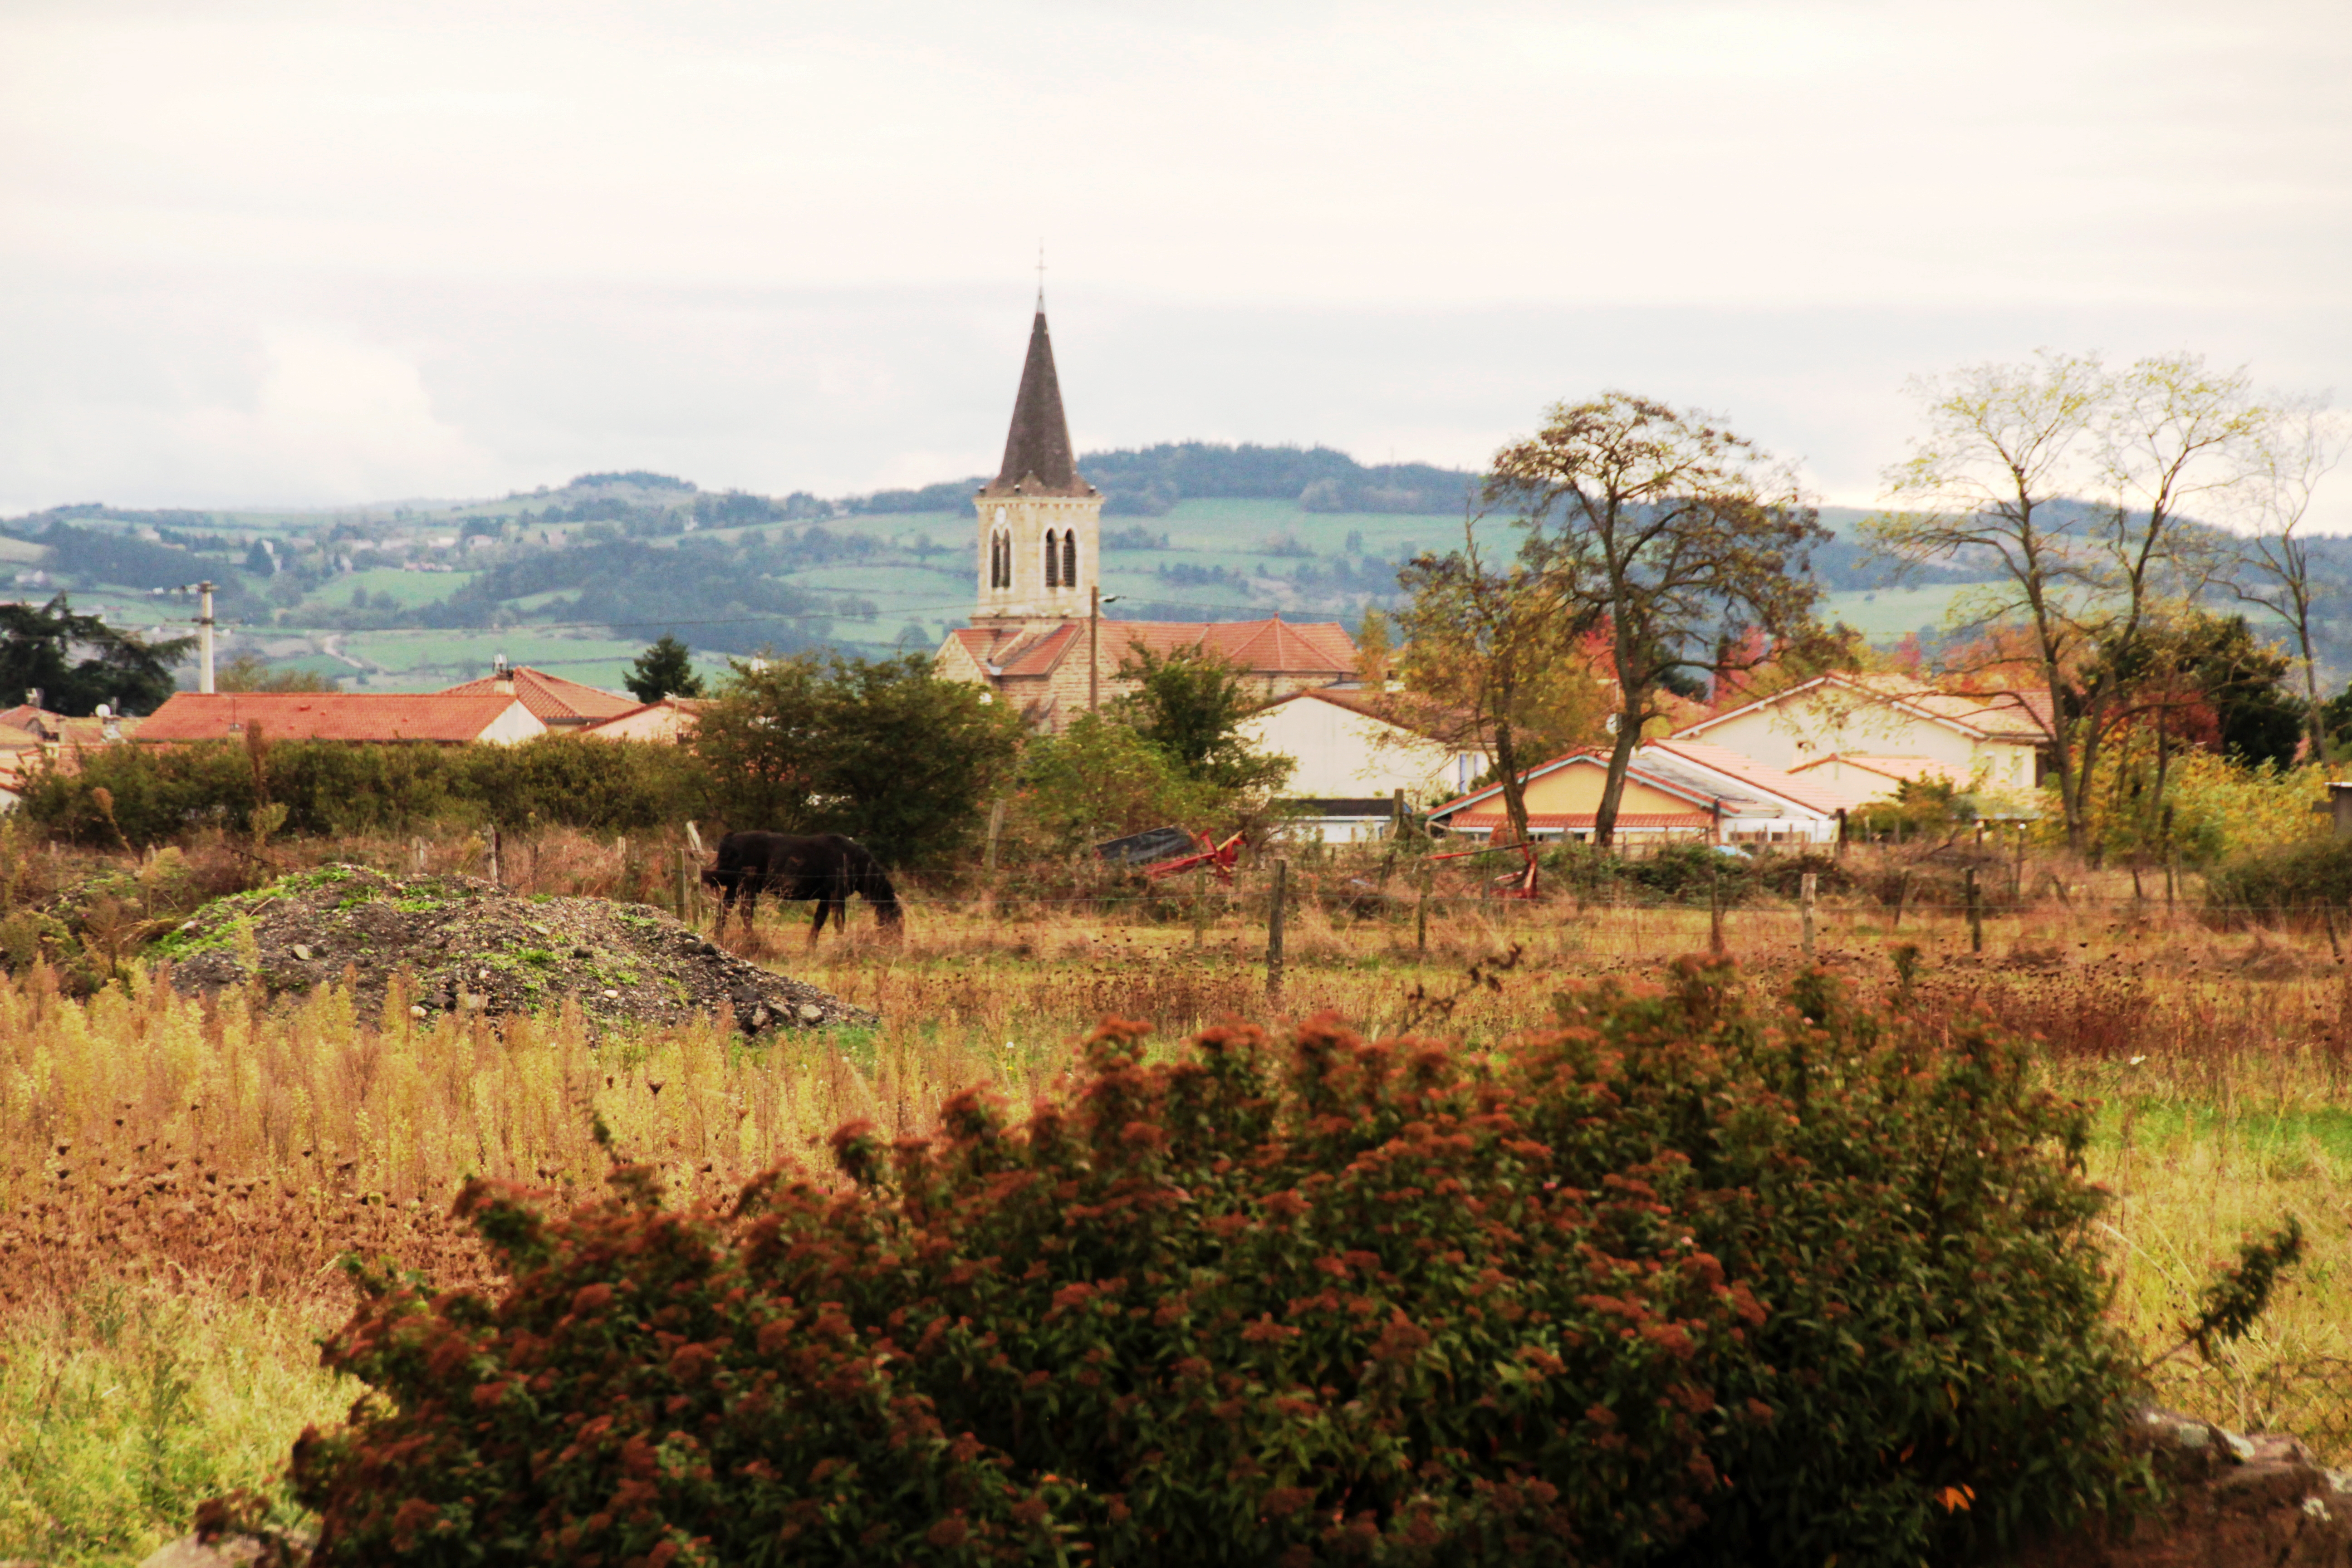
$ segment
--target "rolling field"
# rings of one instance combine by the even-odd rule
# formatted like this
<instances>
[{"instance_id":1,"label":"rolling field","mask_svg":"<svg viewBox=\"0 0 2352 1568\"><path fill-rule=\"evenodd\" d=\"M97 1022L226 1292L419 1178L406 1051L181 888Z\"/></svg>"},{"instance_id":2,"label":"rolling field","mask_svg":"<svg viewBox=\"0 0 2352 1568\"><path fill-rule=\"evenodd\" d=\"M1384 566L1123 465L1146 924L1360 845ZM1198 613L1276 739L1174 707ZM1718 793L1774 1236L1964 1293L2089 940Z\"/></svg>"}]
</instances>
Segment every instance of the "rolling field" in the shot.
<instances>
[{"instance_id":1,"label":"rolling field","mask_svg":"<svg viewBox=\"0 0 2352 1568\"><path fill-rule=\"evenodd\" d=\"M1279 997L1267 995L1262 874L1194 909L1181 892L1154 907L1025 896L1024 878L912 894L907 940L884 942L866 911L810 955L792 908L728 945L881 1015L881 1025L747 1046L715 1022L598 1041L575 1014L511 1024L412 1019L398 999L364 1016L331 990L287 1007L183 1000L144 976L81 1003L59 997L39 971L0 981L0 1172L13 1264L0 1288L0 1553L58 1563L134 1563L211 1490L266 1480L305 1421L331 1419L353 1392L316 1370L309 1342L349 1306L332 1258L353 1247L463 1278L480 1259L446 1215L451 1194L473 1173L589 1193L603 1172L591 1110L676 1191L724 1192L780 1159L824 1176L824 1138L845 1121L870 1119L891 1136L922 1136L948 1094L982 1082L1021 1104L1057 1095L1078 1041L1107 1015L1143 1019L1160 1046L1229 1016L1278 1022L1328 1010L1374 1032L1418 1031L1469 1050L1507 1050L1516 1033L1549 1025L1555 997L1596 982L1641 984L1709 940L1704 909L1478 900L1471 872L1441 883L1423 942L1409 900L1382 910L1322 895L1377 866L1302 866ZM1917 947L1915 1006L1930 1018L1983 1016L2038 1037L2048 1086L2102 1102L2085 1161L2116 1198L2102 1224L2116 1283L2115 1321L2156 1362L2217 1261L2290 1210L2305 1223L2312 1257L2250 1337L2203 1362L2192 1352L2158 1361L2150 1375L2164 1402L2238 1426L2290 1428L2341 1464L2352 1451L2352 987L2321 936L2216 934L2090 878L2069 908L2029 908L1989 921L1980 957L1952 912L1825 903L1818 957L1865 996L1895 994L1895 949ZM511 863L524 890L667 898L658 857L562 834ZM1751 984L1776 989L1799 969L1797 911L1775 903L1727 914L1725 945ZM406 843L312 846L308 853L402 864ZM461 865L480 847L452 838L432 845L435 864Z\"/></svg>"}]
</instances>

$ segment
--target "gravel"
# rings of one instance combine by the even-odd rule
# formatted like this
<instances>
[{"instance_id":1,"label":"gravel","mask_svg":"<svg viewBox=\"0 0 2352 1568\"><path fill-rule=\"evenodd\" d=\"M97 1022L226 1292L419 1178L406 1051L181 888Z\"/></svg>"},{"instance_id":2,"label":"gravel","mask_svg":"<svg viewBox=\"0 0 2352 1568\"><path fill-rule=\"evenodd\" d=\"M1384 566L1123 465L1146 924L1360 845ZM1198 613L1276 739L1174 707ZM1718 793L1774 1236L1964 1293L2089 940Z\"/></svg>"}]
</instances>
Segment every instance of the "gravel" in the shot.
<instances>
[{"instance_id":1,"label":"gravel","mask_svg":"<svg viewBox=\"0 0 2352 1568\"><path fill-rule=\"evenodd\" d=\"M203 993L257 981L271 994L299 994L347 977L362 1006L380 1010L394 974L408 972L413 1017L444 1013L508 1015L552 1008L570 999L592 1020L615 1026L676 1024L699 1014L730 1015L745 1033L876 1023L876 1016L813 986L736 958L657 909L591 898L523 897L469 878L430 876L401 880L359 866L329 866L285 879L271 887L215 900L154 945L153 955L173 961L172 984L184 993Z\"/></svg>"}]
</instances>

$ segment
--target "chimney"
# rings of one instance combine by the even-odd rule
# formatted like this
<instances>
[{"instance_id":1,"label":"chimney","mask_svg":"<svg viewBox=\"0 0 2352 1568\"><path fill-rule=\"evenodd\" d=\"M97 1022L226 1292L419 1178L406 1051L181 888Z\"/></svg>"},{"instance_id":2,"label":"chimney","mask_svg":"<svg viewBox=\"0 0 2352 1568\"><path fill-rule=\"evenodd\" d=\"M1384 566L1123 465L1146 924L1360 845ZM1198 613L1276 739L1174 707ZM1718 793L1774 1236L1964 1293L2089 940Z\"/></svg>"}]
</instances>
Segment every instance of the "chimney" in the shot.
<instances>
[{"instance_id":1,"label":"chimney","mask_svg":"<svg viewBox=\"0 0 2352 1568\"><path fill-rule=\"evenodd\" d=\"M499 690L510 694L515 690L515 676L503 653L499 653L494 659L493 680Z\"/></svg>"}]
</instances>

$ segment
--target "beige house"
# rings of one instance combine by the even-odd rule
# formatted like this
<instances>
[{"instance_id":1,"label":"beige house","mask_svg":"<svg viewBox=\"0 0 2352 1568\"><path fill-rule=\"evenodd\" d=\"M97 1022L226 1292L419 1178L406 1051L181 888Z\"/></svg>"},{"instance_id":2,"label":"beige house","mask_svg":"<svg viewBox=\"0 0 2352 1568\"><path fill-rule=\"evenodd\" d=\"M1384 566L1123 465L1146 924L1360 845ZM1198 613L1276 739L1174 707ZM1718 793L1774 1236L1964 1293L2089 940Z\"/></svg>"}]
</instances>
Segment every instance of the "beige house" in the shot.
<instances>
[{"instance_id":1,"label":"beige house","mask_svg":"<svg viewBox=\"0 0 2352 1568\"><path fill-rule=\"evenodd\" d=\"M1825 675L1685 728L1671 739L1721 747L1791 774L1805 773L1869 799L1890 798L1906 779L1944 778L1963 788L2023 795L2039 785L2050 743L2049 700L2045 693L2008 691L1972 693L1945 689L1906 677Z\"/></svg>"},{"instance_id":2,"label":"beige house","mask_svg":"<svg viewBox=\"0 0 2352 1568\"><path fill-rule=\"evenodd\" d=\"M1292 804L1307 812L1302 824L1328 842L1353 842L1383 836L1391 818L1396 791L1414 808L1461 793L1491 765L1486 753L1433 738L1432 732L1451 727L1426 721L1415 725L1415 700L1408 696L1348 688L1322 688L1284 696L1244 720L1237 731L1255 752L1291 757L1296 764L1286 788Z\"/></svg>"},{"instance_id":3,"label":"beige house","mask_svg":"<svg viewBox=\"0 0 2352 1568\"><path fill-rule=\"evenodd\" d=\"M584 725L577 732L600 739L646 741L681 745L693 740L700 714L708 705L707 700L667 697L653 703L641 704L613 717Z\"/></svg>"},{"instance_id":4,"label":"beige house","mask_svg":"<svg viewBox=\"0 0 2352 1568\"><path fill-rule=\"evenodd\" d=\"M1613 830L1621 842L1636 845L1684 840L1717 844L1771 846L1831 845L1839 839L1843 814L1863 803L1860 798L1717 747L1676 739L1637 746L1626 776ZM1537 840L1585 840L1594 830L1610 758L1598 750L1580 750L1549 760L1521 775L1530 835ZM1501 786L1498 783L1445 803L1431 814L1432 825L1447 832L1489 838L1510 832Z\"/></svg>"}]
</instances>

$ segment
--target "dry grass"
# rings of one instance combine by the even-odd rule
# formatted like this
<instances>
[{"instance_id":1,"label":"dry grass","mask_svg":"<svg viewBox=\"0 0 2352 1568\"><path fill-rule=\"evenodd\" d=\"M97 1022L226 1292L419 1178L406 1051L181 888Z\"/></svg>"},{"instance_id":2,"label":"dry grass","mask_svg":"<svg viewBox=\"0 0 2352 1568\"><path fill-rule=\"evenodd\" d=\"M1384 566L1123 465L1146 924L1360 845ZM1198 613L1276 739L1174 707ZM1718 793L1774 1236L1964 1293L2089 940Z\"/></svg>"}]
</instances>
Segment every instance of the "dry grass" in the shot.
<instances>
[{"instance_id":1,"label":"dry grass","mask_svg":"<svg viewBox=\"0 0 2352 1568\"><path fill-rule=\"evenodd\" d=\"M914 891L906 940L885 942L866 911L809 955L801 909L774 912L729 944L881 1014L881 1026L749 1047L716 1024L599 1042L578 1017L415 1024L401 995L367 1019L332 994L271 1009L237 995L193 1003L142 976L82 1002L63 998L41 973L0 984L0 1304L9 1333L0 1387L21 1391L146 1364L91 1339L92 1303L121 1299L188 1315L173 1334L270 1363L250 1398L222 1391L159 1443L269 1427L286 1438L339 1394L306 1369L305 1338L343 1308L335 1258L354 1249L462 1278L483 1263L446 1216L454 1187L475 1173L560 1188L596 1184L604 1167L591 1114L681 1189L731 1184L778 1160L815 1160L824 1134L852 1118L919 1134L949 1092L984 1080L1021 1100L1053 1095L1076 1042L1104 1015L1144 1018L1168 1041L1228 1016L1295 1016L1328 1009L1379 1032L1413 1027L1487 1043L1544 1021L1553 992L1593 974L1642 973L1709 942L1705 909L1507 904L1471 897L1469 876L1442 883L1419 942L1413 900L1351 900L1341 866L1297 876L1280 999L1266 996L1262 878L1192 909L1182 893L1147 903L1109 889L1041 902L952 887ZM2322 936L2215 935L2158 905L2084 902L2028 907L1987 921L1981 955L1951 913L1823 907L1816 954L1865 992L1900 994L1895 952L1914 946L1913 1004L1932 1016L1985 1015L2045 1039L2053 1082L2106 1100L2093 1172L2116 1189L2116 1316L2151 1354L2169 1342L2210 1267L2292 1208L2310 1228L2314 1258L2255 1335L2211 1366L2177 1356L2155 1373L2168 1401L2233 1424L2284 1426L2352 1462L2352 1238L2342 1183L2352 1162L2352 992ZM77 1476L106 1446L27 1421L15 1393L0 1399L0 1463L21 1480L0 1502L0 1552L119 1562L184 1506L168 1487L146 1502ZM561 838L508 865L543 891L675 896L675 863L655 847ZM1725 945L1759 984L1800 965L1793 909L1732 910ZM223 1438L207 1486L260 1479L267 1447ZM143 1514L109 1534L38 1498L97 1498ZM412 847L340 847L340 857L407 868ZM434 868L457 868L477 846L427 847Z\"/></svg>"}]
</instances>

